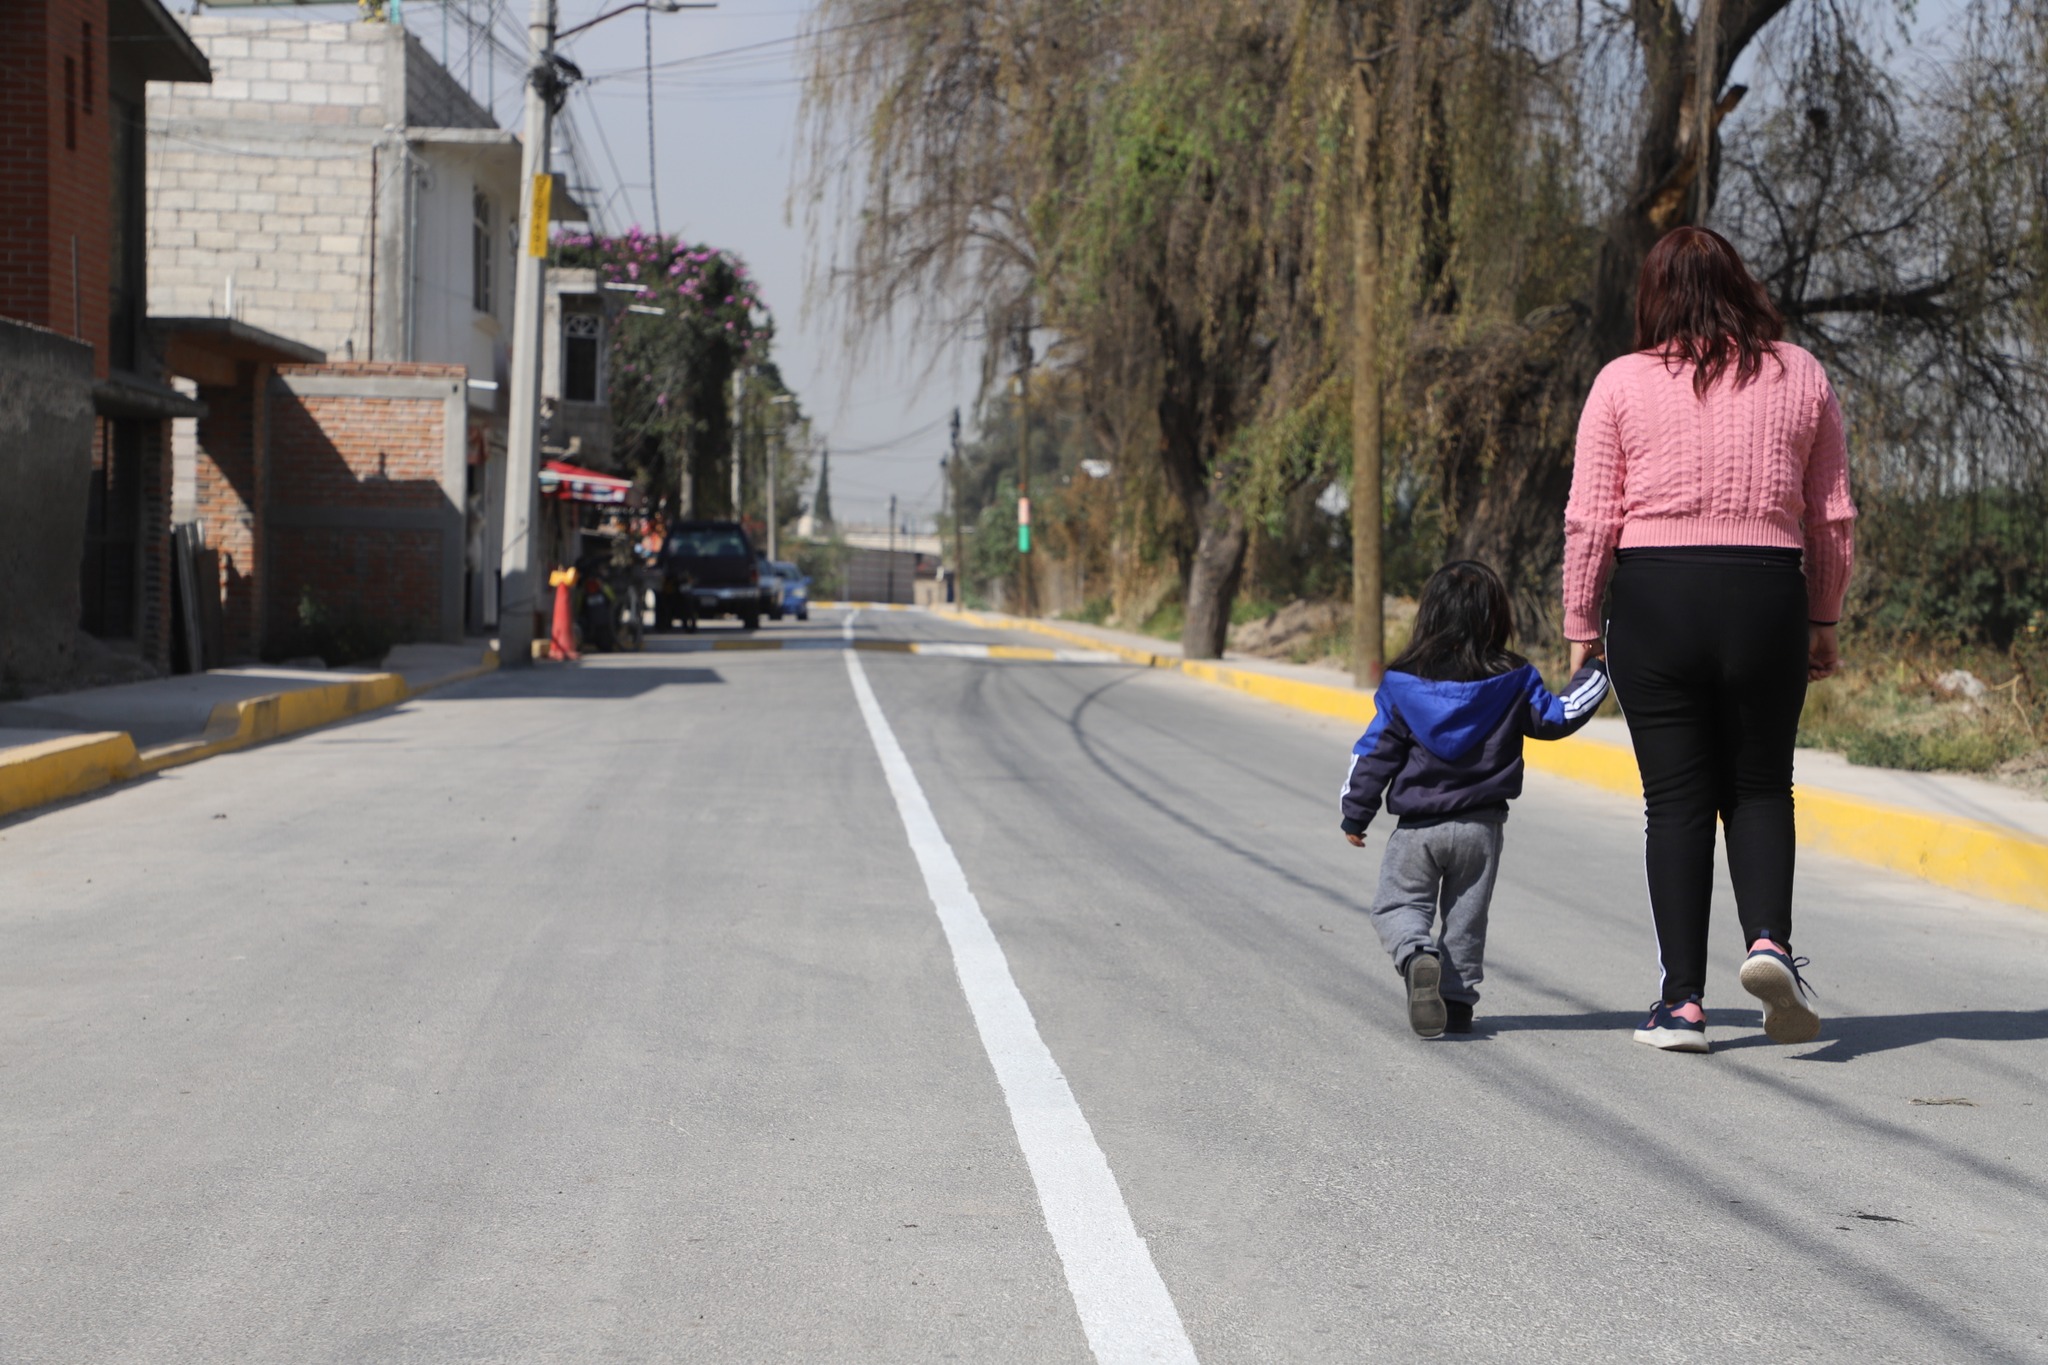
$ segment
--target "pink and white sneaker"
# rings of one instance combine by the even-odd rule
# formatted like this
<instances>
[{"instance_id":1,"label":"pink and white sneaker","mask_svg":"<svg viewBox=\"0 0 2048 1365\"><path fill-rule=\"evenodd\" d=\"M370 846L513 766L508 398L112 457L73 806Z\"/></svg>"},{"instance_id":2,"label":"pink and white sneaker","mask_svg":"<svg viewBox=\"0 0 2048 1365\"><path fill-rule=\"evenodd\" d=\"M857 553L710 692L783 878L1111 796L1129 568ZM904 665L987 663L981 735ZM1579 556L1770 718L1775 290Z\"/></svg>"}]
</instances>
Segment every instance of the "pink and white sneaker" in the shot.
<instances>
[{"instance_id":1,"label":"pink and white sneaker","mask_svg":"<svg viewBox=\"0 0 2048 1365\"><path fill-rule=\"evenodd\" d=\"M1740 985L1764 1004L1763 1027L1768 1037L1779 1044L1798 1044L1813 1040L1820 1030L1820 1016L1803 998L1812 992L1798 970L1808 964L1807 958L1791 956L1790 946L1762 937L1754 943L1740 971Z\"/></svg>"},{"instance_id":2,"label":"pink and white sneaker","mask_svg":"<svg viewBox=\"0 0 2048 1365\"><path fill-rule=\"evenodd\" d=\"M1693 996L1675 1004L1660 1001L1653 1004L1647 1021L1634 1031L1634 1040L1666 1051L1704 1053L1710 1050L1705 1028L1704 1011L1699 997Z\"/></svg>"}]
</instances>

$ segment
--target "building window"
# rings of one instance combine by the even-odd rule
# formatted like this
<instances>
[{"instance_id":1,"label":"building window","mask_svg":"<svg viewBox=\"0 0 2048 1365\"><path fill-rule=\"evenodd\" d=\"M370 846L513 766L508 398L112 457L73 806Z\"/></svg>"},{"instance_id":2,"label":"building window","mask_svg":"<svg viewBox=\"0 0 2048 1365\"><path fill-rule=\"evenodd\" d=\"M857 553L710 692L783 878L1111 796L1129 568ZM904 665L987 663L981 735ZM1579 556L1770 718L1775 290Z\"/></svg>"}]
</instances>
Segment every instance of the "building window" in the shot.
<instances>
[{"instance_id":1,"label":"building window","mask_svg":"<svg viewBox=\"0 0 2048 1365\"><path fill-rule=\"evenodd\" d=\"M473 305L476 312L495 314L494 267L495 239L491 201L480 189L473 196L472 269Z\"/></svg>"},{"instance_id":2,"label":"building window","mask_svg":"<svg viewBox=\"0 0 2048 1365\"><path fill-rule=\"evenodd\" d=\"M76 150L76 86L77 66L74 58L67 55L64 59L64 137L66 150Z\"/></svg>"},{"instance_id":3,"label":"building window","mask_svg":"<svg viewBox=\"0 0 2048 1365\"><path fill-rule=\"evenodd\" d=\"M89 116L94 110L95 63L94 52L94 32L92 22L82 22L82 110Z\"/></svg>"},{"instance_id":4,"label":"building window","mask_svg":"<svg viewBox=\"0 0 2048 1365\"><path fill-rule=\"evenodd\" d=\"M563 371L562 398L566 401L599 402L599 345L601 338L601 316L589 313L566 313L563 320Z\"/></svg>"}]
</instances>

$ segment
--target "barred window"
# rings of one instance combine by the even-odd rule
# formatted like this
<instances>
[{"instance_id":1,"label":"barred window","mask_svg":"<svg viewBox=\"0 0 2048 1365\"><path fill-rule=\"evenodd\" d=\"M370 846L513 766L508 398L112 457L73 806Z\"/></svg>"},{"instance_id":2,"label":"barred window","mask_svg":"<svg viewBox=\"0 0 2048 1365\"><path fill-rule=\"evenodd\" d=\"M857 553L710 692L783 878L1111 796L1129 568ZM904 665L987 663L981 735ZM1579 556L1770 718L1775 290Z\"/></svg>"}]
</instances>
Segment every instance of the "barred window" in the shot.
<instances>
[{"instance_id":1,"label":"barred window","mask_svg":"<svg viewBox=\"0 0 2048 1365\"><path fill-rule=\"evenodd\" d=\"M601 317L592 313L566 313L563 318L563 369L562 398L567 401L594 402L599 401L599 345L601 338Z\"/></svg>"},{"instance_id":2,"label":"barred window","mask_svg":"<svg viewBox=\"0 0 2048 1365\"><path fill-rule=\"evenodd\" d=\"M495 246L492 205L487 195L480 188L473 195L472 271L473 308L479 313L495 314L494 264Z\"/></svg>"}]
</instances>

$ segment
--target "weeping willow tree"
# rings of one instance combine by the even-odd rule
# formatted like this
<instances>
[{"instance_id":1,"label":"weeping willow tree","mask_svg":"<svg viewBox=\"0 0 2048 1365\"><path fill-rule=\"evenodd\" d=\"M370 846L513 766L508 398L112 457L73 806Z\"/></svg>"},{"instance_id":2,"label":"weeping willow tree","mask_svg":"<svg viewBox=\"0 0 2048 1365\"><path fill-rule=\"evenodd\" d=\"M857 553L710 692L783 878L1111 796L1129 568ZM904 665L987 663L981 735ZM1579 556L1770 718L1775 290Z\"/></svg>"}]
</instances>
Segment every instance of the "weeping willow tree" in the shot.
<instances>
[{"instance_id":1,"label":"weeping willow tree","mask_svg":"<svg viewBox=\"0 0 2048 1365\"><path fill-rule=\"evenodd\" d=\"M906 319L932 340L979 343L991 374L1019 329L1047 329L1056 361L1082 371L1091 418L1140 486L1151 477L1167 496L1155 529L1179 571L1185 607L1184 649L1193 658L1220 654L1245 560L1248 521L1238 492L1240 435L1285 402L1318 351L1307 283L1312 166L1274 153L1301 119L1300 54L1313 6L1201 0L1104 5L1051 0L830 0L818 10L812 87L811 205L833 234L828 273L856 339Z\"/></svg>"},{"instance_id":2,"label":"weeping willow tree","mask_svg":"<svg viewBox=\"0 0 2048 1365\"><path fill-rule=\"evenodd\" d=\"M2027 615L2027 535L2048 536L2040 497L2048 414L2043 369L2043 15L2011 0L1964 0L1942 40L1899 58L1897 0L1623 0L1567 7L1538 0L1130 0L827 0L814 27L810 198L833 293L864 338L897 323L981 352L992 375L1018 327L1046 328L1055 361L1075 369L1096 439L1118 460L1124 534L1172 559L1182 583L1190 654L1218 651L1251 542L1292 537L1327 554L1300 509L1333 483L1352 485L1353 595L1375 604L1383 525L1390 564L1468 556L1492 561L1510 582L1525 639L1554 635L1557 570L1577 411L1599 367L1631 346L1635 280L1649 247L1671 227L1703 221L1732 235L1785 310L1791 332L1839 375L1866 486L1897 512L1866 538L1905 573L1906 549L1998 531L1997 563L1949 555L1918 598L1863 591L1871 616L1926 613L1930 596L1991 595L2001 630Z\"/></svg>"}]
</instances>

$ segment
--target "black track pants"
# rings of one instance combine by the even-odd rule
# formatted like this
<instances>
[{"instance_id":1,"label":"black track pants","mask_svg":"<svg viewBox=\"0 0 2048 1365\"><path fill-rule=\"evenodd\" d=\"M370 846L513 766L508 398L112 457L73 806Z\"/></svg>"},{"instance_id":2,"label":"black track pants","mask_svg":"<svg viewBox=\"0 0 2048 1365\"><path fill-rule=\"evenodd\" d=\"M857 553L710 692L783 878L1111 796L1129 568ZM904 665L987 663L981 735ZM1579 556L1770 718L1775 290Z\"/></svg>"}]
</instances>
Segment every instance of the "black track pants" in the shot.
<instances>
[{"instance_id":1,"label":"black track pants","mask_svg":"<svg viewBox=\"0 0 2048 1365\"><path fill-rule=\"evenodd\" d=\"M1806 688L1808 637L1806 586L1797 550L1712 548L1622 550L1612 582L1608 640L1610 672L1630 731L1645 789L1647 879L1663 974L1663 1000L1674 1003L1705 991L1716 818L1725 827L1728 863L1745 944L1762 936L1789 943L1795 848L1792 778L1793 750Z\"/></svg>"}]
</instances>

